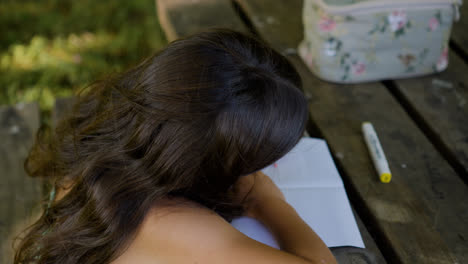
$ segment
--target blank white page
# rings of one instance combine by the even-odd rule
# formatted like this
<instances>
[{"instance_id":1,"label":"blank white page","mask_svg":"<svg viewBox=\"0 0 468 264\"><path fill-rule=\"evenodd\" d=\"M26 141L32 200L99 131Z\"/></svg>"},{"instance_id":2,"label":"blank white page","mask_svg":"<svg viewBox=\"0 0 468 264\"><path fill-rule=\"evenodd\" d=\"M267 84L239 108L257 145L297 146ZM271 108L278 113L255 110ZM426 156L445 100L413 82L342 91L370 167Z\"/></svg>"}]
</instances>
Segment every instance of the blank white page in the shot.
<instances>
[{"instance_id":1,"label":"blank white page","mask_svg":"<svg viewBox=\"0 0 468 264\"><path fill-rule=\"evenodd\" d=\"M352 246L364 248L364 244L361 237L358 227L353 214L345 191L343 187L321 187L319 188L294 188L282 189L288 203L292 205L304 221L318 234L328 247L345 246Z\"/></svg>"},{"instance_id":2,"label":"blank white page","mask_svg":"<svg viewBox=\"0 0 468 264\"><path fill-rule=\"evenodd\" d=\"M364 244L356 222L340 176L337 170L325 141L320 139L303 137L293 149L276 162L277 166L271 165L261 170L273 180L283 192L288 203L292 205L304 221L318 234L328 247L343 246L352 246L364 248ZM267 231L264 226L254 220L243 217L233 221L233 226L245 234L261 242L272 245L271 236L264 235Z\"/></svg>"},{"instance_id":3,"label":"blank white page","mask_svg":"<svg viewBox=\"0 0 468 264\"><path fill-rule=\"evenodd\" d=\"M293 149L276 162L277 167L271 165L261 170L266 174L271 177L274 182L281 188L304 187L343 187L343 182L335 166L327 145L325 141L320 139L303 137Z\"/></svg>"}]
</instances>

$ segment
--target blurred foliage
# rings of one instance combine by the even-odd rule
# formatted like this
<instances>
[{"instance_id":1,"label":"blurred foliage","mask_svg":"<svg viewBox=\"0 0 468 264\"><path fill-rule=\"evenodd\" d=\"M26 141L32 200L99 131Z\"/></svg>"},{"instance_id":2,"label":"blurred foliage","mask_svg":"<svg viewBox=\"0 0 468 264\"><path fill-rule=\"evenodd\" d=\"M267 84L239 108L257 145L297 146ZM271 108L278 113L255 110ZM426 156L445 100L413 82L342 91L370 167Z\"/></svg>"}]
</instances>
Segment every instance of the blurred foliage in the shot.
<instances>
[{"instance_id":1,"label":"blurred foliage","mask_svg":"<svg viewBox=\"0 0 468 264\"><path fill-rule=\"evenodd\" d=\"M122 70L152 54L165 45L166 41L158 23L154 0L102 0L98 1L86 0L0 0L0 104L12 104L20 102L39 101L42 111L49 111L53 106L55 97L71 95L75 89L82 87L103 75Z\"/></svg>"}]
</instances>

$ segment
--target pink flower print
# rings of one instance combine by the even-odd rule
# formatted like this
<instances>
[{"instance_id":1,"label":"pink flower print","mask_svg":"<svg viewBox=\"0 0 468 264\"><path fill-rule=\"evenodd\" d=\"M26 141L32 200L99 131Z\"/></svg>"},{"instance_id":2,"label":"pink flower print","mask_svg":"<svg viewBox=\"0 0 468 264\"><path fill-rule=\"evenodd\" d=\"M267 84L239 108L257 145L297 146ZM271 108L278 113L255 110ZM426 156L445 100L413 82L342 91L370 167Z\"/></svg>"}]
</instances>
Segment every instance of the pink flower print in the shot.
<instances>
[{"instance_id":1,"label":"pink flower print","mask_svg":"<svg viewBox=\"0 0 468 264\"><path fill-rule=\"evenodd\" d=\"M445 47L442 52L436 64L436 67L437 71L443 71L448 65L448 49L449 48Z\"/></svg>"},{"instance_id":2,"label":"pink flower print","mask_svg":"<svg viewBox=\"0 0 468 264\"><path fill-rule=\"evenodd\" d=\"M364 73L366 69L366 67L364 63L358 62L353 64L352 65L352 71L354 75L360 75Z\"/></svg>"},{"instance_id":3,"label":"pink flower print","mask_svg":"<svg viewBox=\"0 0 468 264\"><path fill-rule=\"evenodd\" d=\"M333 30L336 26L336 22L331 18L327 16L323 15L320 20L318 26L319 24L319 27L320 31L325 32L329 32Z\"/></svg>"},{"instance_id":4,"label":"pink flower print","mask_svg":"<svg viewBox=\"0 0 468 264\"><path fill-rule=\"evenodd\" d=\"M403 10L395 10L389 14L387 18L391 29L393 33L394 32L403 28L407 23L408 22L406 12Z\"/></svg>"},{"instance_id":5,"label":"pink flower print","mask_svg":"<svg viewBox=\"0 0 468 264\"><path fill-rule=\"evenodd\" d=\"M430 31L434 31L440 26L440 22L439 21L436 17L432 17L429 21L429 22L428 26Z\"/></svg>"}]
</instances>

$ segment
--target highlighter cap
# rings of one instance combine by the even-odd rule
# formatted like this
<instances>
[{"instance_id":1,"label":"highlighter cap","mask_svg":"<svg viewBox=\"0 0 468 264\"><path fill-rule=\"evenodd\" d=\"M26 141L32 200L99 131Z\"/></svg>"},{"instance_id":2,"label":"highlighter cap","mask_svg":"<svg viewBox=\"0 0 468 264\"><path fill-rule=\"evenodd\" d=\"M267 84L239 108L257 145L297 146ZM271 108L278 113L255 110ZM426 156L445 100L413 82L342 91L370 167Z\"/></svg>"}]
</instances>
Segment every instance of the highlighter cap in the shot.
<instances>
[{"instance_id":1,"label":"highlighter cap","mask_svg":"<svg viewBox=\"0 0 468 264\"><path fill-rule=\"evenodd\" d=\"M391 180L391 174L389 173L382 173L380 176L380 181L384 183L389 183Z\"/></svg>"}]
</instances>

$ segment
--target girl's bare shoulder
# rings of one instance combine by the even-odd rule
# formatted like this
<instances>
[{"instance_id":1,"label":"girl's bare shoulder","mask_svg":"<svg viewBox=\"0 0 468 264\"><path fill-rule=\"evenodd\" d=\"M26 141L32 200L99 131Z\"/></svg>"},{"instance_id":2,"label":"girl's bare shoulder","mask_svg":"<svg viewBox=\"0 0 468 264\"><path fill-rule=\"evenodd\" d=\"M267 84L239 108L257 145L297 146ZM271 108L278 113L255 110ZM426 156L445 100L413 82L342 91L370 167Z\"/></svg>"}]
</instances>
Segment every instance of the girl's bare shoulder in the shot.
<instances>
[{"instance_id":1,"label":"girl's bare shoulder","mask_svg":"<svg viewBox=\"0 0 468 264\"><path fill-rule=\"evenodd\" d=\"M144 229L145 235L152 234L148 239L159 240L165 244L172 243L176 246L186 245L184 244L192 245L201 239L208 239L209 237L197 236L199 235L222 232L226 228L231 229L230 224L213 211L203 206L191 201L184 199L172 199L163 202L157 206L149 213L142 226L142 232Z\"/></svg>"},{"instance_id":2,"label":"girl's bare shoulder","mask_svg":"<svg viewBox=\"0 0 468 264\"><path fill-rule=\"evenodd\" d=\"M292 264L311 264L305 260L268 246L249 238L237 230L216 213L204 207L186 200L181 201L168 201L168 203L158 205L149 213L128 249L112 264L131 263L148 264L160 263L169 264L196 263L213 264L223 263L227 264L242 263L273 264L285 263Z\"/></svg>"},{"instance_id":3,"label":"girl's bare shoulder","mask_svg":"<svg viewBox=\"0 0 468 264\"><path fill-rule=\"evenodd\" d=\"M232 232L230 224L214 212L196 203L183 199L172 199L163 201L154 207L145 218L135 238L130 244L128 248L113 264L128 263L192 263L187 261L199 252L214 250L218 244L220 247L231 236L230 232Z\"/></svg>"}]
</instances>

